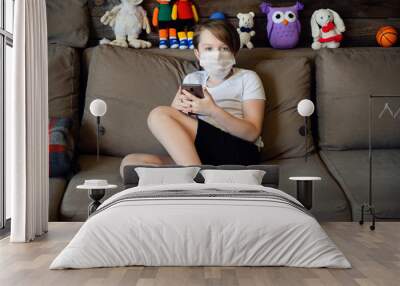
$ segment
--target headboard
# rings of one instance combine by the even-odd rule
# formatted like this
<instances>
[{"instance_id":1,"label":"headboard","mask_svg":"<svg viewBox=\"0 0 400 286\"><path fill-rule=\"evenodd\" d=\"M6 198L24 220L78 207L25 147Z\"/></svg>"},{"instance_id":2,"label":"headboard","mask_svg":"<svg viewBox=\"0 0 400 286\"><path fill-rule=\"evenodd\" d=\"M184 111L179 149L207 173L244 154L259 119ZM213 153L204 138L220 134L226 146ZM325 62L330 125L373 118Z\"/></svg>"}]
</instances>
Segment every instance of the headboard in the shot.
<instances>
[{"instance_id":1,"label":"headboard","mask_svg":"<svg viewBox=\"0 0 400 286\"><path fill-rule=\"evenodd\" d=\"M279 186L279 165L246 165L248 166L240 165L220 165L216 166L212 165L190 165L193 166L199 167L202 169L227 169L231 170L252 169L262 170L266 171L266 172L262 180L262 185L267 187L278 188ZM160 166L154 165L145 165L128 165L124 167L123 174L123 179L124 189L134 187L138 185L139 178L135 170L136 167L151 167L155 168L160 167L166 167L173 168L186 167L188 166L174 165L164 165ZM204 179L199 172L195 178L195 181L199 183L203 183Z\"/></svg>"}]
</instances>

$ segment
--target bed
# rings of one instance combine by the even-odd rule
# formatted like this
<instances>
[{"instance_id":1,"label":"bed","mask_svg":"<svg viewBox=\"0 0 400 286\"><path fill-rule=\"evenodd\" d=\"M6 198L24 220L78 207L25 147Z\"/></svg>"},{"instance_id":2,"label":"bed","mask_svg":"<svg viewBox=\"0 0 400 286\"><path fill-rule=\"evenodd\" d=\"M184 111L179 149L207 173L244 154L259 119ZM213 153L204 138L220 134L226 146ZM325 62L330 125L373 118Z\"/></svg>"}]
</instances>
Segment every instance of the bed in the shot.
<instances>
[{"instance_id":1,"label":"bed","mask_svg":"<svg viewBox=\"0 0 400 286\"><path fill-rule=\"evenodd\" d=\"M278 175L278 166L257 166L242 167L243 168L260 168L266 171L260 185L229 183L205 183L198 180L201 176L197 175L193 183L146 185L137 185L138 177L133 167L127 166L124 171L124 181L127 188L104 201L95 213L91 215L71 241L52 262L50 269L109 267L140 265L149 266L277 266L351 268L350 263L327 235L313 216L296 199L272 186L277 185ZM236 166L219 166L210 168L240 168Z\"/></svg>"}]
</instances>

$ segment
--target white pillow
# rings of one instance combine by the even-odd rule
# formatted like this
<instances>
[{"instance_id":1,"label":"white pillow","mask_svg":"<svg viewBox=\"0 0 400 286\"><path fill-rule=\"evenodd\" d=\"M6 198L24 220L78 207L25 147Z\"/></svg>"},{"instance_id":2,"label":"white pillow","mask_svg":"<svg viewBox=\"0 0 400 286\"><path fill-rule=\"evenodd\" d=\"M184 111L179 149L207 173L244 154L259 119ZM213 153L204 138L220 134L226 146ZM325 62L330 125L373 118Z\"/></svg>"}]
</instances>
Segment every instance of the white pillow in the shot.
<instances>
[{"instance_id":1,"label":"white pillow","mask_svg":"<svg viewBox=\"0 0 400 286\"><path fill-rule=\"evenodd\" d=\"M139 179L138 186L153 185L173 184L186 183L195 183L194 179L199 171L201 167L179 167L173 168L151 167L136 167L135 170L137 172Z\"/></svg>"},{"instance_id":2,"label":"white pillow","mask_svg":"<svg viewBox=\"0 0 400 286\"><path fill-rule=\"evenodd\" d=\"M261 170L231 170L209 169L201 170L200 172L204 178L206 183L230 183L243 184L260 185L262 184L262 180L266 172L267 171Z\"/></svg>"}]
</instances>

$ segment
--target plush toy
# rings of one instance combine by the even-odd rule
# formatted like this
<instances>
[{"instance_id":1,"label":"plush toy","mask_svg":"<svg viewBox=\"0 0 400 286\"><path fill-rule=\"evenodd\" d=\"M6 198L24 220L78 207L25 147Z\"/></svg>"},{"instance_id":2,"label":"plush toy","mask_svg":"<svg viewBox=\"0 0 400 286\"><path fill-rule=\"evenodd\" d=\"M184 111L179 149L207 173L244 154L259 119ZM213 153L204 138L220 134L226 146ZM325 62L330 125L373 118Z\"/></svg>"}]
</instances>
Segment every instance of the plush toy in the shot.
<instances>
[{"instance_id":1,"label":"plush toy","mask_svg":"<svg viewBox=\"0 0 400 286\"><path fill-rule=\"evenodd\" d=\"M240 42L240 47L241 49L244 45L245 46L251 50L254 46L251 41L251 37L255 35L255 31L253 30L255 13L254 12L250 12L248 13L239 13L238 12L237 17L239 20L239 28L237 28L238 34L239 32Z\"/></svg>"},{"instance_id":2,"label":"plush toy","mask_svg":"<svg viewBox=\"0 0 400 286\"><path fill-rule=\"evenodd\" d=\"M158 4L153 11L152 23L154 27L158 27L159 31L159 48L162 49L168 48L168 43L170 48L178 48L179 44L177 37L177 33L176 29L172 20L172 7L170 4L170 0L157 0Z\"/></svg>"},{"instance_id":3,"label":"plush toy","mask_svg":"<svg viewBox=\"0 0 400 286\"><path fill-rule=\"evenodd\" d=\"M128 45L135 48L150 48L151 44L150 42L138 39L143 28L148 35L150 32L150 26L146 12L140 5L143 0L121 0L121 4L114 6L112 10L108 11L102 16L100 20L104 25L108 25L112 27L114 31L116 39L113 41L103 41L103 43L124 47L128 47Z\"/></svg>"},{"instance_id":4,"label":"plush toy","mask_svg":"<svg viewBox=\"0 0 400 286\"><path fill-rule=\"evenodd\" d=\"M178 33L179 45L180 49L194 48L193 41L194 30L194 26L199 20L198 14L196 8L193 3L189 0L177 0L173 6L172 15L172 19L176 21L176 25Z\"/></svg>"},{"instance_id":5,"label":"plush toy","mask_svg":"<svg viewBox=\"0 0 400 286\"><path fill-rule=\"evenodd\" d=\"M338 48L343 38L342 34L345 30L345 26L343 21L336 11L329 9L320 9L315 11L312 15L311 20L311 29L313 40L312 47L314 50L318 50L321 48Z\"/></svg>"},{"instance_id":6,"label":"plush toy","mask_svg":"<svg viewBox=\"0 0 400 286\"><path fill-rule=\"evenodd\" d=\"M261 11L267 15L267 37L271 46L277 49L285 49L294 48L298 43L300 36L301 29L301 25L299 19L299 11L305 7L302 3L298 2L294 5L289 7L272 7L270 3L262 2L260 6Z\"/></svg>"}]
</instances>

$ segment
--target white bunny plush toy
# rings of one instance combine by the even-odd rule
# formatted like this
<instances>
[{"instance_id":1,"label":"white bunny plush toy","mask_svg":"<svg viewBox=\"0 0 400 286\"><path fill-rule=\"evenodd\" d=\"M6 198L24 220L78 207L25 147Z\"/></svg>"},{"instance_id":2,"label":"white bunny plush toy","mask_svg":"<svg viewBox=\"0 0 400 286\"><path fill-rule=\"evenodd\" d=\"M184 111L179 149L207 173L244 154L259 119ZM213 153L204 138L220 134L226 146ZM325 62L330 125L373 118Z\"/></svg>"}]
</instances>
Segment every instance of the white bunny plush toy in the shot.
<instances>
[{"instance_id":1,"label":"white bunny plush toy","mask_svg":"<svg viewBox=\"0 0 400 286\"><path fill-rule=\"evenodd\" d=\"M102 16L100 20L103 24L111 26L113 28L116 38L114 41L102 40L101 43L107 43L113 45L124 47L128 47L128 45L135 48L150 48L151 44L150 42L138 39L143 28L148 35L150 32L150 24L145 10L140 5L143 0L121 0L121 4L114 6L112 10L108 11Z\"/></svg>"},{"instance_id":2,"label":"white bunny plush toy","mask_svg":"<svg viewBox=\"0 0 400 286\"><path fill-rule=\"evenodd\" d=\"M311 20L311 29L313 40L312 49L317 50L321 48L338 48L343 38L342 34L345 30L345 26L343 21L336 11L329 9L320 9L315 11L312 15Z\"/></svg>"},{"instance_id":3,"label":"white bunny plush toy","mask_svg":"<svg viewBox=\"0 0 400 286\"><path fill-rule=\"evenodd\" d=\"M245 46L250 49L254 47L253 43L251 41L251 37L255 35L255 31L253 30L255 13L254 12L250 12L248 13L239 13L238 12L237 17L239 20L239 28L237 28L237 32L239 33L240 41L240 47L241 49L244 45Z\"/></svg>"}]
</instances>

